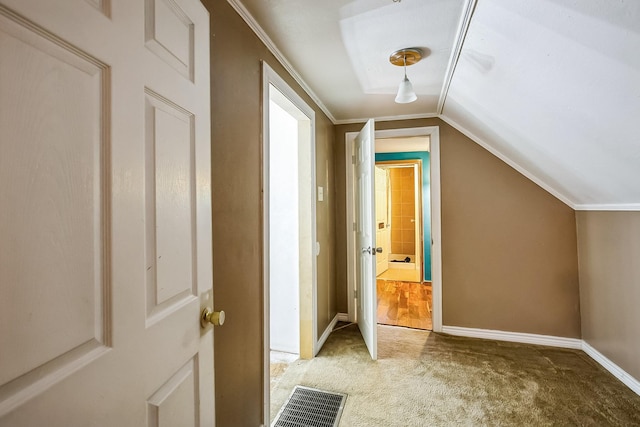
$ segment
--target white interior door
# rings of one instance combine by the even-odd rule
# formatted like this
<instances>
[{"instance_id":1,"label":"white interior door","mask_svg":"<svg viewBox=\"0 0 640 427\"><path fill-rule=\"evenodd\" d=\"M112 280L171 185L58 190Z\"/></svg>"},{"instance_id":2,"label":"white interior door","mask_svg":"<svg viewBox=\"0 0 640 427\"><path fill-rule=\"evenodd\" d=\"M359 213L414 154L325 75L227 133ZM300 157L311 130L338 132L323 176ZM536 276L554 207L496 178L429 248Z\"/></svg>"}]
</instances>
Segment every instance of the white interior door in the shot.
<instances>
[{"instance_id":1,"label":"white interior door","mask_svg":"<svg viewBox=\"0 0 640 427\"><path fill-rule=\"evenodd\" d=\"M375 278L375 257L376 251L375 232L374 175L374 162L375 124L373 119L370 119L357 136L354 142L355 168L355 212L356 234L356 278L357 300L357 320L359 328L372 358L377 360L377 327L376 316L377 296Z\"/></svg>"},{"instance_id":2,"label":"white interior door","mask_svg":"<svg viewBox=\"0 0 640 427\"><path fill-rule=\"evenodd\" d=\"M201 306L211 304L212 269L211 248L209 37L209 15L198 0L0 0L0 215L0 426L213 426L213 339L211 327L200 329Z\"/></svg>"}]
</instances>

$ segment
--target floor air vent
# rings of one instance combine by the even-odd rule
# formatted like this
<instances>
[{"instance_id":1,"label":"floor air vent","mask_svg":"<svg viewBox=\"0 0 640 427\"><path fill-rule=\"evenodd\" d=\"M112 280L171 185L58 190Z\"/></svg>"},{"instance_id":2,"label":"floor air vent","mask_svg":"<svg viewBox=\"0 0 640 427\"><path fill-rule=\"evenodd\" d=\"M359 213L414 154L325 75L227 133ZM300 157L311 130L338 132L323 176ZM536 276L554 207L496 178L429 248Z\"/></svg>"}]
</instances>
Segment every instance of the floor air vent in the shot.
<instances>
[{"instance_id":1,"label":"floor air vent","mask_svg":"<svg viewBox=\"0 0 640 427\"><path fill-rule=\"evenodd\" d=\"M346 400L347 394L328 392L302 386L296 386L290 396L281 409L271 425L273 427L337 427Z\"/></svg>"}]
</instances>

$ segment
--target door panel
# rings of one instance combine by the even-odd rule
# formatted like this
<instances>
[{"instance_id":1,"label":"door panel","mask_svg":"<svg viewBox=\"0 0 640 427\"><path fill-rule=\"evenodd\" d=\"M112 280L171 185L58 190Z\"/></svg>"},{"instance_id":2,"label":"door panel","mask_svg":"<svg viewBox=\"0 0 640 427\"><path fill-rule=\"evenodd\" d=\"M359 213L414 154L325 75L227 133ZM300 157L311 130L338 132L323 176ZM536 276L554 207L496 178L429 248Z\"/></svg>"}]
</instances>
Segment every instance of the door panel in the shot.
<instances>
[{"instance_id":1,"label":"door panel","mask_svg":"<svg viewBox=\"0 0 640 427\"><path fill-rule=\"evenodd\" d=\"M371 356L374 361L377 357L377 330L376 315L377 295L375 283L375 253L376 243L375 239L374 168L375 123L371 118L357 136L354 142L355 162L355 179L356 259L357 313L357 322Z\"/></svg>"},{"instance_id":2,"label":"door panel","mask_svg":"<svg viewBox=\"0 0 640 427\"><path fill-rule=\"evenodd\" d=\"M199 392L197 370L197 358L193 358L177 372L152 395L147 402L148 406L148 427L196 426L200 425L198 408Z\"/></svg>"},{"instance_id":3,"label":"door panel","mask_svg":"<svg viewBox=\"0 0 640 427\"><path fill-rule=\"evenodd\" d=\"M187 112L165 100L159 95L147 89L146 94L145 134L146 166L145 170L147 202L146 211L147 237L147 265L152 267L147 270L147 306L151 323L160 315L166 315L182 303L196 299L197 291L194 272L195 262L193 251L196 237L193 174L195 167L192 156L194 139L192 134L193 114Z\"/></svg>"},{"instance_id":4,"label":"door panel","mask_svg":"<svg viewBox=\"0 0 640 427\"><path fill-rule=\"evenodd\" d=\"M99 107L110 94L102 89L107 67L94 58L75 52L52 37L38 33L40 28L20 21L14 14L0 9L0 127L2 134L0 146L0 207L0 281L2 288L2 308L0 312L0 346L2 353L0 384L11 384L16 389L32 385L39 377L55 374L63 368L70 369L82 364L88 353L105 350L108 346L109 306L105 294L110 289L104 273L108 258L103 213L107 195L103 187L106 177L105 158L101 155L107 142L102 136L109 122ZM73 123L75 126L58 126L57 123ZM2 387L0 397L11 387ZM44 318L48 327L40 327ZM65 306L78 309L61 310ZM44 286L29 286L37 282Z\"/></svg>"},{"instance_id":5,"label":"door panel","mask_svg":"<svg viewBox=\"0 0 640 427\"><path fill-rule=\"evenodd\" d=\"M145 2L85 0L0 0L0 206L0 350L0 426L70 426L213 425L213 344L211 328L200 330L201 301L211 306L211 239L209 58L208 14L198 0L149 0ZM155 39L182 64L183 70L153 49Z\"/></svg>"}]
</instances>

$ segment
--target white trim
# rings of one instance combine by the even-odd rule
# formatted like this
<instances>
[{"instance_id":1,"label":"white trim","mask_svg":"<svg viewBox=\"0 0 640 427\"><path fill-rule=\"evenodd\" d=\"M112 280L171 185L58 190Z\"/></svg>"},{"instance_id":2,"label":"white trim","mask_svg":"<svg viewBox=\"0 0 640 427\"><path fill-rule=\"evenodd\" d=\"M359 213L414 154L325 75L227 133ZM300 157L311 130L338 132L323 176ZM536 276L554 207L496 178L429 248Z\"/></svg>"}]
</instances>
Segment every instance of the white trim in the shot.
<instances>
[{"instance_id":1,"label":"white trim","mask_svg":"<svg viewBox=\"0 0 640 427\"><path fill-rule=\"evenodd\" d=\"M583 340L582 343L582 350L594 360L622 382L634 392L638 395L640 395L640 382L605 356Z\"/></svg>"},{"instance_id":2,"label":"white trim","mask_svg":"<svg viewBox=\"0 0 640 427\"><path fill-rule=\"evenodd\" d=\"M270 325L269 318L270 314L269 255L269 167L270 163L269 154L269 84L273 85L277 89L297 107L310 121L309 169L311 176L310 184L311 204L311 243L309 250L311 255L312 279L312 314L313 354L316 355L317 341L317 259L315 248L317 238L316 231L316 170L315 111L274 71L266 62L262 60L262 164L263 198L262 202L263 218L263 323L263 424L267 425L270 418Z\"/></svg>"},{"instance_id":3,"label":"white trim","mask_svg":"<svg viewBox=\"0 0 640 427\"><path fill-rule=\"evenodd\" d=\"M267 424L268 419L266 414L270 414L270 288L269 284L270 272L269 258L270 234L268 185L269 179L269 136L270 132L269 123L269 100L268 91L269 79L263 63L262 79L262 175L264 192L262 204L263 214L263 309L264 312L263 317L263 424Z\"/></svg>"},{"instance_id":4,"label":"white trim","mask_svg":"<svg viewBox=\"0 0 640 427\"><path fill-rule=\"evenodd\" d=\"M348 321L352 322L356 322L355 298L354 294L355 284L355 256L354 202L353 179L354 172L353 157L353 142L358 132L347 132L345 135L345 168L346 180L345 178L346 194L346 253L347 263L346 267L347 271L347 311Z\"/></svg>"},{"instance_id":5,"label":"white trim","mask_svg":"<svg viewBox=\"0 0 640 427\"><path fill-rule=\"evenodd\" d=\"M525 169L505 155L465 128L456 122L444 115L440 115L441 119L472 140L476 143L507 164L524 176L570 207L575 210L576 204L569 199L569 197L561 193Z\"/></svg>"},{"instance_id":6,"label":"white trim","mask_svg":"<svg viewBox=\"0 0 640 427\"><path fill-rule=\"evenodd\" d=\"M337 321L344 322L349 322L349 317L348 313L337 313Z\"/></svg>"},{"instance_id":7,"label":"white trim","mask_svg":"<svg viewBox=\"0 0 640 427\"><path fill-rule=\"evenodd\" d=\"M623 204L578 204L574 206L574 210L589 211L640 211L640 203L630 203L626 204L622 203Z\"/></svg>"},{"instance_id":8,"label":"white trim","mask_svg":"<svg viewBox=\"0 0 640 427\"><path fill-rule=\"evenodd\" d=\"M434 332L441 332L442 324L442 269L441 221L440 176L440 155L439 126L420 127L382 130L375 131L376 138L385 138L429 135L431 143L430 152L431 187L431 234L433 242L432 247L432 280L433 328ZM356 323L354 290L355 284L354 275L355 257L355 239L352 225L354 221L353 168L352 162L353 142L358 132L346 132L345 137L346 213L347 278L348 320Z\"/></svg>"},{"instance_id":9,"label":"white trim","mask_svg":"<svg viewBox=\"0 0 640 427\"><path fill-rule=\"evenodd\" d=\"M442 326L442 332L447 334L466 337L486 339L521 343L541 345L583 350L583 343L581 339L560 337L545 335L494 330L449 326Z\"/></svg>"},{"instance_id":10,"label":"white trim","mask_svg":"<svg viewBox=\"0 0 640 427\"><path fill-rule=\"evenodd\" d=\"M432 296L432 303L433 309L432 313L433 331L438 332L442 331L443 322L442 321L442 297L443 289L442 266L441 209L440 147L439 132L439 127L433 127L430 136L430 161L431 195L431 235L432 243L431 250Z\"/></svg>"},{"instance_id":11,"label":"white trim","mask_svg":"<svg viewBox=\"0 0 640 427\"><path fill-rule=\"evenodd\" d=\"M328 109L297 72L270 38L245 7L237 0L227 0L232 7L240 16L285 69L294 79L325 114L334 125L337 121Z\"/></svg>"},{"instance_id":12,"label":"white trim","mask_svg":"<svg viewBox=\"0 0 640 427\"><path fill-rule=\"evenodd\" d=\"M457 30L455 40L449 61L440 95L438 100L437 109L438 114L442 114L443 109L450 86L461 52L476 4L476 0L467 0L464 9L461 21Z\"/></svg>"},{"instance_id":13,"label":"white trim","mask_svg":"<svg viewBox=\"0 0 640 427\"><path fill-rule=\"evenodd\" d=\"M336 314L319 339L318 342L317 350L314 351L314 356L318 354L317 353L322 347L333 330L335 326L339 319L339 314Z\"/></svg>"},{"instance_id":14,"label":"white trim","mask_svg":"<svg viewBox=\"0 0 640 427\"><path fill-rule=\"evenodd\" d=\"M393 121L406 120L424 119L433 118L437 118L440 116L436 113L427 113L425 114L412 114L392 116L373 117L374 121L377 122ZM366 118L359 118L355 119L346 119L333 121L335 125L352 124L361 124L363 125L370 119Z\"/></svg>"}]
</instances>

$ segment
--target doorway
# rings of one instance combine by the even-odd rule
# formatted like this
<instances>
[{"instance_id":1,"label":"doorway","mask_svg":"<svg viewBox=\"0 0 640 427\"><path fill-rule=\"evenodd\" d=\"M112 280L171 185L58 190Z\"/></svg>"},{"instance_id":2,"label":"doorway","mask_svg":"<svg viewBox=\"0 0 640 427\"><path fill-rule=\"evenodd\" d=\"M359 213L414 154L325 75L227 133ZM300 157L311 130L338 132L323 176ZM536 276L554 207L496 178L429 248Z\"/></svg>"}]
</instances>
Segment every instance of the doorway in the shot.
<instances>
[{"instance_id":1,"label":"doorway","mask_svg":"<svg viewBox=\"0 0 640 427\"><path fill-rule=\"evenodd\" d=\"M430 263L422 262L423 258L430 261L429 248L423 246L423 207L422 162L419 158L414 160L400 160L376 161L375 197L376 215L376 245L382 248L382 252L377 256L376 277L380 279L420 283L424 279L423 271L430 278Z\"/></svg>"},{"instance_id":2,"label":"doorway","mask_svg":"<svg viewBox=\"0 0 640 427\"><path fill-rule=\"evenodd\" d=\"M442 288L440 202L440 173L439 150L439 126L385 130L380 130L375 132L376 141L383 139L387 140L393 138L409 138L427 136L430 140L429 152L430 156L428 178L430 182L430 207L422 213L428 213L430 217L424 224L430 224L430 237L423 239L425 247L430 247L431 280L432 302L430 309L432 320L432 331L441 332L442 328ZM347 233L347 270L348 292L348 317L350 321L356 321L355 286L355 239L353 233ZM353 214L354 200L353 186L354 182L354 168L348 167L346 171L347 206L346 213L347 226L350 230L355 220ZM347 164L352 163L354 133L347 133L345 144L345 153ZM402 152L419 151L397 147L396 143L391 143L396 145L395 150L390 151ZM427 279L425 268L423 279Z\"/></svg>"},{"instance_id":3,"label":"doorway","mask_svg":"<svg viewBox=\"0 0 640 427\"><path fill-rule=\"evenodd\" d=\"M376 166L385 169L389 178L386 191L376 191L376 207L380 202L380 197L385 197L389 208L389 221L386 228L390 237L388 262L377 271L377 323L381 324L429 330L433 328L432 316L431 249L431 228L430 213L431 209L430 154L430 136L414 136L382 139L376 139Z\"/></svg>"},{"instance_id":4,"label":"doorway","mask_svg":"<svg viewBox=\"0 0 640 427\"><path fill-rule=\"evenodd\" d=\"M263 417L266 425L270 417L270 396L272 379L281 374L287 365L298 358L313 358L317 341L316 298L316 254L315 155L315 112L263 61L263 232L264 346L263 370L264 402Z\"/></svg>"}]
</instances>

